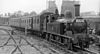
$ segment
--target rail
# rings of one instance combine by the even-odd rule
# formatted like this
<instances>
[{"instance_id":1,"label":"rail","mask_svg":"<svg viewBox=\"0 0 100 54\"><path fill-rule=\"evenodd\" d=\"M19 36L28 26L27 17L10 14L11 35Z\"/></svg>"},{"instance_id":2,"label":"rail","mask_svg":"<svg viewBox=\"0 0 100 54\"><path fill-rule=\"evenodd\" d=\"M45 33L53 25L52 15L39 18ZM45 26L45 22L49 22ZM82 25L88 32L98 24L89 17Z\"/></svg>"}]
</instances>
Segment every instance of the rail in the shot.
<instances>
[{"instance_id":1,"label":"rail","mask_svg":"<svg viewBox=\"0 0 100 54\"><path fill-rule=\"evenodd\" d=\"M43 46L47 48L54 53L59 54L61 53L59 53L54 49L45 44L42 44ZM40 49L37 48L33 45L38 51ZM41 41L43 43L44 43L44 39L43 42ZM17 32L18 32L18 31L17 30ZM41 52L42 54L42 51Z\"/></svg>"},{"instance_id":2,"label":"rail","mask_svg":"<svg viewBox=\"0 0 100 54\"><path fill-rule=\"evenodd\" d=\"M10 36L6 42L1 46L0 47L9 46L15 46L15 49L10 53L13 54L14 54L18 48L18 51L22 54L24 54L20 48L20 46L22 46L26 44L21 44L21 40L24 39L29 46L30 44L30 46L35 48L37 50L42 54L45 54L36 47L35 46L35 45L30 43L24 38L20 36L20 40L18 45L17 43L13 37L11 31L12 33L12 30L8 30L3 28L0 28L0 30L2 30L6 32L8 32L6 33ZM10 39L11 40L12 39L14 42L14 44L7 45Z\"/></svg>"},{"instance_id":3,"label":"rail","mask_svg":"<svg viewBox=\"0 0 100 54\"><path fill-rule=\"evenodd\" d=\"M10 42L8 41L12 39L13 40L15 44L13 45L16 47L12 52L11 54L14 54L17 49L19 50L21 54L23 54L23 53L20 48L20 46L24 45L25 44L19 44L19 46L13 37L11 33L12 32L12 28L11 30L3 29L5 28L0 28L0 30L3 30L7 32L9 36L10 36L6 42L6 44L5 42L3 46L0 47L8 46L7 45L8 42ZM20 34L20 39L19 43L21 43L21 41L22 39L26 41L26 43L32 47L33 47L37 50L42 54L44 54L41 50L36 47L35 44L32 44L24 38L23 37L22 38ZM97 54L93 52L86 49L83 51L85 51L91 54L92 53L93 54ZM65 49L67 48L64 48L60 47L66 51L70 51L69 52L70 53L74 53L72 51L68 50ZM55 51L53 50L52 49L48 47L51 51ZM10 31L10 32L9 33L9 31ZM16 32L16 34L17 34L17 33ZM19 36L19 35L18 34L18 36ZM50 43L50 42L49 41L49 43ZM10 45L9 44L9 46L10 46ZM11 46L12 46L12 45L11 44ZM57 45L56 44L56 46L57 46ZM59 47L59 46L58 45L58 47ZM58 54L58 53L57 52L57 54ZM68 53L68 52L67 52L67 53Z\"/></svg>"}]
</instances>

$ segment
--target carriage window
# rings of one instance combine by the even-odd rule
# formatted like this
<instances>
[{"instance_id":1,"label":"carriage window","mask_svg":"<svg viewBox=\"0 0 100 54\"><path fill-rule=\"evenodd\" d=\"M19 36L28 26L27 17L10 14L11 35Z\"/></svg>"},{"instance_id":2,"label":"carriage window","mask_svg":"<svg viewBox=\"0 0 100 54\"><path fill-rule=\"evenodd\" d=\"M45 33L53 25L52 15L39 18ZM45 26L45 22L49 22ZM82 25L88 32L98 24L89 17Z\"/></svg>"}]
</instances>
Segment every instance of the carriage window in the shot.
<instances>
[{"instance_id":1,"label":"carriage window","mask_svg":"<svg viewBox=\"0 0 100 54\"><path fill-rule=\"evenodd\" d=\"M24 20L21 21L24 23Z\"/></svg>"},{"instance_id":2,"label":"carriage window","mask_svg":"<svg viewBox=\"0 0 100 54\"><path fill-rule=\"evenodd\" d=\"M25 23L28 23L28 20L25 20Z\"/></svg>"},{"instance_id":3,"label":"carriage window","mask_svg":"<svg viewBox=\"0 0 100 54\"><path fill-rule=\"evenodd\" d=\"M35 18L35 24L37 21L36 20L38 19Z\"/></svg>"},{"instance_id":4,"label":"carriage window","mask_svg":"<svg viewBox=\"0 0 100 54\"><path fill-rule=\"evenodd\" d=\"M32 21L32 19L30 19L30 24Z\"/></svg>"},{"instance_id":5,"label":"carriage window","mask_svg":"<svg viewBox=\"0 0 100 54\"><path fill-rule=\"evenodd\" d=\"M29 20L29 25L30 23L30 18Z\"/></svg>"},{"instance_id":6,"label":"carriage window","mask_svg":"<svg viewBox=\"0 0 100 54\"><path fill-rule=\"evenodd\" d=\"M25 24L25 20L23 20L24 22Z\"/></svg>"},{"instance_id":7,"label":"carriage window","mask_svg":"<svg viewBox=\"0 0 100 54\"><path fill-rule=\"evenodd\" d=\"M29 19L27 19L27 23L29 23Z\"/></svg>"},{"instance_id":8,"label":"carriage window","mask_svg":"<svg viewBox=\"0 0 100 54\"><path fill-rule=\"evenodd\" d=\"M33 18L33 23L35 23L35 18Z\"/></svg>"},{"instance_id":9,"label":"carriage window","mask_svg":"<svg viewBox=\"0 0 100 54\"><path fill-rule=\"evenodd\" d=\"M45 16L47 17L45 19L48 24L49 21L49 16Z\"/></svg>"},{"instance_id":10,"label":"carriage window","mask_svg":"<svg viewBox=\"0 0 100 54\"><path fill-rule=\"evenodd\" d=\"M25 23L25 20L23 20L23 23Z\"/></svg>"},{"instance_id":11,"label":"carriage window","mask_svg":"<svg viewBox=\"0 0 100 54\"><path fill-rule=\"evenodd\" d=\"M39 23L39 19L37 19L37 25Z\"/></svg>"},{"instance_id":12,"label":"carriage window","mask_svg":"<svg viewBox=\"0 0 100 54\"><path fill-rule=\"evenodd\" d=\"M35 23L35 19L33 19L33 23Z\"/></svg>"},{"instance_id":13,"label":"carriage window","mask_svg":"<svg viewBox=\"0 0 100 54\"><path fill-rule=\"evenodd\" d=\"M37 19L35 17L35 23L37 23Z\"/></svg>"},{"instance_id":14,"label":"carriage window","mask_svg":"<svg viewBox=\"0 0 100 54\"><path fill-rule=\"evenodd\" d=\"M28 22L29 24L29 20L28 18Z\"/></svg>"},{"instance_id":15,"label":"carriage window","mask_svg":"<svg viewBox=\"0 0 100 54\"><path fill-rule=\"evenodd\" d=\"M30 25L31 23L31 18L30 20Z\"/></svg>"},{"instance_id":16,"label":"carriage window","mask_svg":"<svg viewBox=\"0 0 100 54\"><path fill-rule=\"evenodd\" d=\"M28 19L27 18L26 23L28 23Z\"/></svg>"}]
</instances>

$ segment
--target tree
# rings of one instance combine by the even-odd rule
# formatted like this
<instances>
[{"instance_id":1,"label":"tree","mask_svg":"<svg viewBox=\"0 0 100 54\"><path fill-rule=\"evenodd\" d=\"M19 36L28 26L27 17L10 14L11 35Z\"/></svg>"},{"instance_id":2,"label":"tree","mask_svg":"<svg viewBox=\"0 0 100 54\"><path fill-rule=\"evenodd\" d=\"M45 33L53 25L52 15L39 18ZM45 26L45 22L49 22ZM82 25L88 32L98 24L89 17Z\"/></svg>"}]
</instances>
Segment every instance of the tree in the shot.
<instances>
[{"instance_id":1,"label":"tree","mask_svg":"<svg viewBox=\"0 0 100 54\"><path fill-rule=\"evenodd\" d=\"M100 12L99 11L98 16L100 16Z\"/></svg>"},{"instance_id":2,"label":"tree","mask_svg":"<svg viewBox=\"0 0 100 54\"><path fill-rule=\"evenodd\" d=\"M14 18L23 16L23 12L22 11L18 11L13 13L9 16L13 18Z\"/></svg>"},{"instance_id":3,"label":"tree","mask_svg":"<svg viewBox=\"0 0 100 54\"><path fill-rule=\"evenodd\" d=\"M7 13L5 13L5 16L7 16Z\"/></svg>"},{"instance_id":4,"label":"tree","mask_svg":"<svg viewBox=\"0 0 100 54\"><path fill-rule=\"evenodd\" d=\"M11 16L11 13L8 13L8 16Z\"/></svg>"},{"instance_id":5,"label":"tree","mask_svg":"<svg viewBox=\"0 0 100 54\"><path fill-rule=\"evenodd\" d=\"M34 11L33 11L29 14L32 16L34 16L38 14Z\"/></svg>"},{"instance_id":6,"label":"tree","mask_svg":"<svg viewBox=\"0 0 100 54\"><path fill-rule=\"evenodd\" d=\"M29 16L29 14L30 13L26 12L25 11L24 16Z\"/></svg>"},{"instance_id":7,"label":"tree","mask_svg":"<svg viewBox=\"0 0 100 54\"><path fill-rule=\"evenodd\" d=\"M13 14L17 17L20 17L24 15L24 12L19 10L20 11L18 11Z\"/></svg>"},{"instance_id":8,"label":"tree","mask_svg":"<svg viewBox=\"0 0 100 54\"><path fill-rule=\"evenodd\" d=\"M13 14L9 16L12 18L15 18L16 16L17 15Z\"/></svg>"}]
</instances>

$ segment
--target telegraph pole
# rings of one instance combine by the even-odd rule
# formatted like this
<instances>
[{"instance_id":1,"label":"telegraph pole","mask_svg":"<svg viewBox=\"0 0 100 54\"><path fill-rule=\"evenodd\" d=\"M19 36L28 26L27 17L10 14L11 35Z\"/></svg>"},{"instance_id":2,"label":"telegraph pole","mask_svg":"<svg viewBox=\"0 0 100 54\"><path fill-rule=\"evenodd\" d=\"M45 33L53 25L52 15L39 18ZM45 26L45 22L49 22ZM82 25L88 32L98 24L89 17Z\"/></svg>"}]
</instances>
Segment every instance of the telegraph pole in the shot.
<instances>
[{"instance_id":1,"label":"telegraph pole","mask_svg":"<svg viewBox=\"0 0 100 54\"><path fill-rule=\"evenodd\" d=\"M27 25L28 27L27 23L27 19L26 21L25 25L26 23L25 30L25 35L27 35Z\"/></svg>"},{"instance_id":2,"label":"telegraph pole","mask_svg":"<svg viewBox=\"0 0 100 54\"><path fill-rule=\"evenodd\" d=\"M100 0L99 3L99 11L98 15L100 16Z\"/></svg>"}]
</instances>

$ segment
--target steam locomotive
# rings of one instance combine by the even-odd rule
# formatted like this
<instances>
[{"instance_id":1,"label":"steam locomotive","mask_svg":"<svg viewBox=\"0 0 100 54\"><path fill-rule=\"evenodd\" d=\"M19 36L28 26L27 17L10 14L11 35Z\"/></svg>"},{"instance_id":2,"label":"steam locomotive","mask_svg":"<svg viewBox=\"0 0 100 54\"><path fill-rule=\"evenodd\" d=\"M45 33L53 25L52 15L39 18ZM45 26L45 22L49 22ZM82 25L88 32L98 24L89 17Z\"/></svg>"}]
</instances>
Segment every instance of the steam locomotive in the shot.
<instances>
[{"instance_id":1,"label":"steam locomotive","mask_svg":"<svg viewBox=\"0 0 100 54\"><path fill-rule=\"evenodd\" d=\"M51 41L53 41L67 46L69 48L67 49L72 49L74 45L75 46L79 46L81 48L88 48L90 43L90 39L91 39L89 36L87 32L88 31L87 27L88 29L88 25L86 20L80 17L74 18L76 19L67 19L69 18L56 19L56 17L52 15L48 18L52 18L50 19L52 20L48 19L50 20L47 19L46 23L44 23L45 25L44 24L46 31L46 33L45 31L43 36L47 37L45 38Z\"/></svg>"},{"instance_id":2,"label":"steam locomotive","mask_svg":"<svg viewBox=\"0 0 100 54\"><path fill-rule=\"evenodd\" d=\"M73 46L78 46L80 48L88 48L90 44L90 38L87 32L88 25L86 20L80 17L78 17L73 19L60 17L62 18L58 19L59 17L58 15L53 13L47 12L40 15L34 16L25 17L15 18L11 18L9 21L9 25L13 27L20 28L21 28L25 29L27 26L27 30L31 30L33 33L37 34L41 37L49 41L54 42L57 44L62 45L69 49L73 49Z\"/></svg>"}]
</instances>

